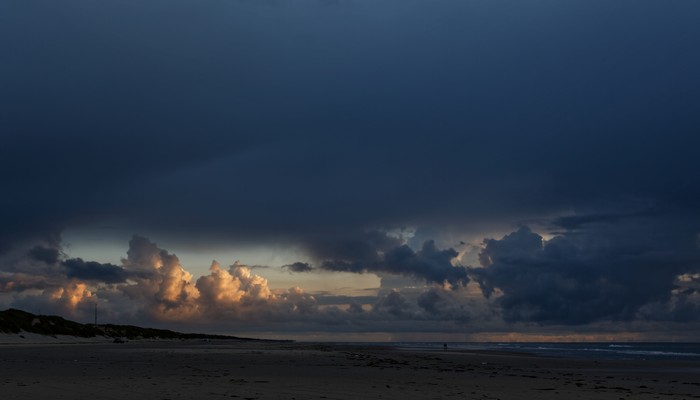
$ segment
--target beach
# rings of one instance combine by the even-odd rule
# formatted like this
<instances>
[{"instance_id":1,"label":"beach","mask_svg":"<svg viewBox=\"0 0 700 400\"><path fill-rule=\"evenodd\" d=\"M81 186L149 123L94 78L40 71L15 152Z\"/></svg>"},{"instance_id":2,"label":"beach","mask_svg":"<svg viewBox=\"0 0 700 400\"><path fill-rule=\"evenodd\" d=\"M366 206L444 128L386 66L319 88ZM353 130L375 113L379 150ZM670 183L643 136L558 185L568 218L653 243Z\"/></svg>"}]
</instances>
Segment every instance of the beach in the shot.
<instances>
[{"instance_id":1,"label":"beach","mask_svg":"<svg viewBox=\"0 0 700 400\"><path fill-rule=\"evenodd\" d=\"M68 343L0 343L0 391L3 399L194 399L403 399L700 399L700 365L697 361L576 359L538 356L514 352L447 350L428 350L339 344L249 341L164 340L113 343L106 341Z\"/></svg>"}]
</instances>

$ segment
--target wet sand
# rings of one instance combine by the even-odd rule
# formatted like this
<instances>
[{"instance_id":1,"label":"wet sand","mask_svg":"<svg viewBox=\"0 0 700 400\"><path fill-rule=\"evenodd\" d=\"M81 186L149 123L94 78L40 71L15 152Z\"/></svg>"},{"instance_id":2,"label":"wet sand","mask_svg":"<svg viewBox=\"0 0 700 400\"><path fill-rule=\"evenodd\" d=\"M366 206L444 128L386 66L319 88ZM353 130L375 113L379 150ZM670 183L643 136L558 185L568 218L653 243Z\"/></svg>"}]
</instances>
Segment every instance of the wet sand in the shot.
<instances>
[{"instance_id":1,"label":"wet sand","mask_svg":"<svg viewBox=\"0 0 700 400\"><path fill-rule=\"evenodd\" d=\"M24 399L219 399L224 398L245 399L513 399L700 399L700 362L580 360L540 357L510 353L406 350L370 346L364 347L325 344L205 341L133 341L126 343L36 344L0 344L0 397L5 400Z\"/></svg>"}]
</instances>

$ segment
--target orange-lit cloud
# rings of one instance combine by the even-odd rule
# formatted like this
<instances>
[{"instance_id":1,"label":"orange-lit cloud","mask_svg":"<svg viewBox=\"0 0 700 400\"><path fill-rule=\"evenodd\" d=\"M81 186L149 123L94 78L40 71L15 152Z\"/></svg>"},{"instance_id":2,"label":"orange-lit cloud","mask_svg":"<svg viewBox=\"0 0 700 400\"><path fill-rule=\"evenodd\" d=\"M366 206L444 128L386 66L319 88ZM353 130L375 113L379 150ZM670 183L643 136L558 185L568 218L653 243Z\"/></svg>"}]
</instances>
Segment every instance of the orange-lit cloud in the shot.
<instances>
[{"instance_id":1,"label":"orange-lit cloud","mask_svg":"<svg viewBox=\"0 0 700 400\"><path fill-rule=\"evenodd\" d=\"M482 295L483 288L476 279L464 285L452 285L447 281L426 284L414 278L383 279L380 287L357 297L340 295L332 292L310 293L297 286L288 289L272 288L267 280L239 262L226 267L213 260L207 274L196 278L182 264L179 258L145 237L135 236L130 240L127 255L118 266L77 259L56 259L51 255L63 253L34 248L28 250L41 256L21 260L16 268L0 273L0 302L10 298L9 305L37 312L57 314L90 321L97 303L101 321L124 323L199 325L217 329L262 329L296 331L397 332L412 332L423 335L438 334L460 335L471 340L580 340L612 338L635 340L647 334L627 330L631 320L622 332L608 326L603 333L595 331L594 323L582 328L582 332L571 332L571 326L560 325L553 334L542 334L525 323L504 321L501 303L508 293L495 286L488 299ZM698 273L677 275L677 288L671 293L673 301L649 303L638 310L638 320L652 320L665 312L688 315L696 314L698 307ZM504 256L530 257L518 247L498 249L491 245L489 255L492 263L503 262ZM528 231L524 233L532 237L536 255L544 248L538 237ZM482 270L494 267L485 262ZM20 270L35 271L29 275Z\"/></svg>"}]
</instances>

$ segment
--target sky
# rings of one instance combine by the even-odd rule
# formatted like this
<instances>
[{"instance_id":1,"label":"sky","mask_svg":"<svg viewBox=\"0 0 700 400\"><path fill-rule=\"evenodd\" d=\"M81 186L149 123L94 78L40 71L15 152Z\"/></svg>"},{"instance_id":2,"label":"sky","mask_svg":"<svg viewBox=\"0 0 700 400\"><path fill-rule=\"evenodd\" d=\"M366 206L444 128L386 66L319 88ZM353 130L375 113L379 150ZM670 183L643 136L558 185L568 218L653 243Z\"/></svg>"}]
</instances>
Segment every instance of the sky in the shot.
<instances>
[{"instance_id":1,"label":"sky","mask_svg":"<svg viewBox=\"0 0 700 400\"><path fill-rule=\"evenodd\" d=\"M700 29L698 1L499 0L0 0L0 305L91 322L96 304L100 321L202 332L316 340L693 340L700 331Z\"/></svg>"}]
</instances>

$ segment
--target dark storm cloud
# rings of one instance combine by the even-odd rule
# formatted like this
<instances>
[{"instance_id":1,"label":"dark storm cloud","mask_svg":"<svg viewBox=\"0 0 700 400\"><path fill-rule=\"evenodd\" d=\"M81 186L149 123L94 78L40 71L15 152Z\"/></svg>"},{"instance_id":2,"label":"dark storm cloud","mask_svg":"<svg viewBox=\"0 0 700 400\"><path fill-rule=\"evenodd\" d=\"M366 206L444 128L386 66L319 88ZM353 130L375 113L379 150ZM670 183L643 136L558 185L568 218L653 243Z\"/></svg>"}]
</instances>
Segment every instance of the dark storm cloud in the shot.
<instances>
[{"instance_id":1,"label":"dark storm cloud","mask_svg":"<svg viewBox=\"0 0 700 400\"><path fill-rule=\"evenodd\" d=\"M25 290L33 289L40 290L53 290L77 283L106 284L126 283L128 278L143 278L147 275L141 271L128 271L121 267L110 263L102 263L84 260L80 258L65 258L64 247L52 238L48 239L36 239L40 244L31 246L31 244L23 243L30 248L19 247L0 258L0 275L4 291L18 294Z\"/></svg>"},{"instance_id":2,"label":"dark storm cloud","mask_svg":"<svg viewBox=\"0 0 700 400\"><path fill-rule=\"evenodd\" d=\"M688 315L697 310L697 303L688 302L688 295L694 295L694 289L688 287L685 292L677 292L680 277L686 274L697 274L700 270L700 249L695 241L697 221L669 223L670 215L665 218L635 219L622 223L616 218L611 219L589 218L599 223L570 234L563 233L545 242L539 234L524 227L499 239L486 239L480 257L482 267L470 270L487 297L495 296L495 301L502 309L503 317L508 321L532 321L545 323L582 324L601 320L668 319L685 318L700 319L700 314Z\"/></svg>"},{"instance_id":3,"label":"dark storm cloud","mask_svg":"<svg viewBox=\"0 0 700 400\"><path fill-rule=\"evenodd\" d=\"M369 264L381 260L381 254L390 251L394 248L399 246L403 243L400 238L391 236L384 232L377 230L370 230L361 232L353 231L346 231L341 233L337 233L332 236L323 235L309 239L306 248L309 253L316 258L321 260L330 259Z\"/></svg>"},{"instance_id":4,"label":"dark storm cloud","mask_svg":"<svg viewBox=\"0 0 700 400\"><path fill-rule=\"evenodd\" d=\"M316 1L280 2L216 2L168 1L103 3L72 1L3 2L0 14L0 45L10 56L0 66L0 129L3 133L0 151L2 230L0 244L5 248L22 235L100 220L121 221L195 240L303 240L325 234L331 237L347 229L416 224L436 226L497 219L507 221L597 201L635 197L684 205L695 213L700 202L696 128L699 124L700 55L695 48L700 30L693 17L700 8L696 2L621 1L605 5L583 1L508 2L508 8L492 2L455 2L354 1L330 8Z\"/></svg>"},{"instance_id":5,"label":"dark storm cloud","mask_svg":"<svg viewBox=\"0 0 700 400\"><path fill-rule=\"evenodd\" d=\"M360 273L372 272L377 273L387 273L411 277L433 283L442 284L447 282L454 287L468 283L467 269L461 266L453 266L452 261L459 254L453 249L438 249L433 241L426 241L420 250L416 251L409 246L402 243L402 239L390 236L386 233L378 231L370 231L351 236L341 236L310 242L314 245L309 247L311 255L320 261L319 268L324 270Z\"/></svg>"},{"instance_id":6,"label":"dark storm cloud","mask_svg":"<svg viewBox=\"0 0 700 400\"><path fill-rule=\"evenodd\" d=\"M609 223L622 223L636 218L651 217L660 211L647 204L626 204L624 210L616 210L604 212L587 213L575 215L567 215L554 218L550 223L556 228L562 228L568 231L572 231L588 227L592 225Z\"/></svg>"},{"instance_id":7,"label":"dark storm cloud","mask_svg":"<svg viewBox=\"0 0 700 400\"><path fill-rule=\"evenodd\" d=\"M129 275L122 267L108 263L100 263L93 261L85 261L79 257L65 260L62 264L66 270L66 276L84 281L89 281L109 283L121 283L125 282Z\"/></svg>"},{"instance_id":8,"label":"dark storm cloud","mask_svg":"<svg viewBox=\"0 0 700 400\"><path fill-rule=\"evenodd\" d=\"M436 247L433 241L426 241L420 251L414 252L407 244L396 248L385 254L383 263L385 272L389 272L397 274L409 275L425 279L426 281L440 284L447 282L454 286L460 284L465 285L468 281L466 269L460 266L453 266L451 262L458 254L454 249L445 249L441 250Z\"/></svg>"},{"instance_id":9,"label":"dark storm cloud","mask_svg":"<svg viewBox=\"0 0 700 400\"><path fill-rule=\"evenodd\" d=\"M294 262L294 263L282 266L282 268L287 270L291 273L309 272L313 270L313 268L309 263L299 262Z\"/></svg>"},{"instance_id":10,"label":"dark storm cloud","mask_svg":"<svg viewBox=\"0 0 700 400\"><path fill-rule=\"evenodd\" d=\"M34 246L27 254L34 260L43 262L50 265L58 263L61 256L59 249L40 246Z\"/></svg>"}]
</instances>

